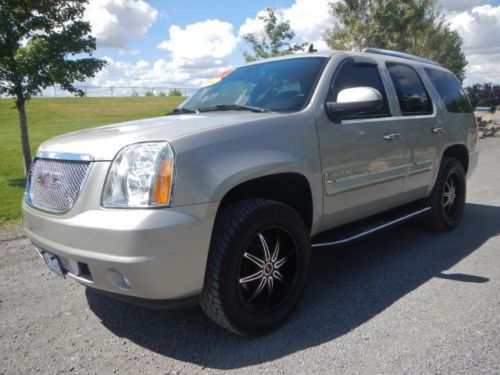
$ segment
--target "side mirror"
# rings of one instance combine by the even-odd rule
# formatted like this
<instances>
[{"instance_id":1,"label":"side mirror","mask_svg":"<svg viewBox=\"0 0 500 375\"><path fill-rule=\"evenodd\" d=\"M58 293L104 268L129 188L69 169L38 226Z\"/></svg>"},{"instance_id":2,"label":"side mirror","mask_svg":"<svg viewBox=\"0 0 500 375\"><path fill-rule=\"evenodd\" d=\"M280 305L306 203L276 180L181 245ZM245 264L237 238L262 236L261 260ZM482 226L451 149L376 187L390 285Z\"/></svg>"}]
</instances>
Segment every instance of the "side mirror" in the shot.
<instances>
[{"instance_id":1,"label":"side mirror","mask_svg":"<svg viewBox=\"0 0 500 375\"><path fill-rule=\"evenodd\" d=\"M341 90L337 96L337 102L330 101L326 102L325 108L328 115L333 122L339 122L344 119L354 117L361 112L368 112L375 111L381 108L383 103L383 99L381 93L376 89L369 87L357 87Z\"/></svg>"}]
</instances>

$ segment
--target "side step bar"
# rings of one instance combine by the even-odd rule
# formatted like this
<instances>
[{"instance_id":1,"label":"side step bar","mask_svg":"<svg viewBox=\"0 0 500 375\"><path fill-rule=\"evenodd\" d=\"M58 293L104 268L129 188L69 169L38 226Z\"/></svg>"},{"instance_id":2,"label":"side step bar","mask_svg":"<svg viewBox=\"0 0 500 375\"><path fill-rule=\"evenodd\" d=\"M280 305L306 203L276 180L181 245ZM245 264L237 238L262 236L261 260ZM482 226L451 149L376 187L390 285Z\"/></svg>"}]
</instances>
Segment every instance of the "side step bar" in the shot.
<instances>
[{"instance_id":1,"label":"side step bar","mask_svg":"<svg viewBox=\"0 0 500 375\"><path fill-rule=\"evenodd\" d=\"M394 213L381 219L381 215L376 215L375 222L369 223L369 222L353 230L353 224L334 229L314 237L311 246L314 249L327 248L331 248L349 243L398 224L417 217L430 210L432 207L425 207L417 209L413 208L411 211L407 210L404 212L399 211L399 215L395 216Z\"/></svg>"}]
</instances>

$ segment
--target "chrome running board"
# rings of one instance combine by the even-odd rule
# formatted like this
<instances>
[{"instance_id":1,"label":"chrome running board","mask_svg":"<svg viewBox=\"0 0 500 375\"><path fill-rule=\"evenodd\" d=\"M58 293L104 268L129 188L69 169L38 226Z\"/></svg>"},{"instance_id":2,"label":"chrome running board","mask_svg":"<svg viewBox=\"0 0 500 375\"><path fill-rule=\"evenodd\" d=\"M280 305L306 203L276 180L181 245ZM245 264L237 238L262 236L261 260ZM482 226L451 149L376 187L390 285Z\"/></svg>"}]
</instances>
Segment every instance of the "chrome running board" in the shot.
<instances>
[{"instance_id":1,"label":"chrome running board","mask_svg":"<svg viewBox=\"0 0 500 375\"><path fill-rule=\"evenodd\" d=\"M325 248L338 246L346 244L382 230L393 226L416 217L430 210L432 207L425 207L396 218L393 218L388 221L382 222L378 221L375 225L363 227L360 232L351 233L346 236L348 237L343 237L330 241L323 241L314 243L310 246L313 248ZM336 237L340 237L337 233ZM324 235L320 237L326 237Z\"/></svg>"}]
</instances>

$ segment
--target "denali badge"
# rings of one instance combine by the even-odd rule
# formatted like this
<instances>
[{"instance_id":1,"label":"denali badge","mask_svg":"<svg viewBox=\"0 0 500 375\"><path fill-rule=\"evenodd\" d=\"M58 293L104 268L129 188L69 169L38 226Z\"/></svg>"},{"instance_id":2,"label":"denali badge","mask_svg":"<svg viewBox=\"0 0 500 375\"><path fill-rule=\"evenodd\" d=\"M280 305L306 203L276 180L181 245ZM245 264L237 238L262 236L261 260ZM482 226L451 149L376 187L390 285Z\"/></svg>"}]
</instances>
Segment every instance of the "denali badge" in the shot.
<instances>
[{"instance_id":1,"label":"denali badge","mask_svg":"<svg viewBox=\"0 0 500 375\"><path fill-rule=\"evenodd\" d=\"M40 186L53 188L57 187L61 184L62 180L62 173L60 173L49 171L40 171L38 175L36 177L36 184Z\"/></svg>"}]
</instances>

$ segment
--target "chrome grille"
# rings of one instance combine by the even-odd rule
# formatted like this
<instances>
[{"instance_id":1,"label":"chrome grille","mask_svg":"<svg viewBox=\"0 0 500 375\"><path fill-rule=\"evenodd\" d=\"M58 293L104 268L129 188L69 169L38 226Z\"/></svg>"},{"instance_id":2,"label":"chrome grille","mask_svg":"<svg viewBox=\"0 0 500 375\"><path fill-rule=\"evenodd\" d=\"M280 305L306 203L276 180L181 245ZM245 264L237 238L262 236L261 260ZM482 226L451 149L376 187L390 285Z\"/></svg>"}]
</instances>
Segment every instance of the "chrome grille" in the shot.
<instances>
[{"instance_id":1,"label":"chrome grille","mask_svg":"<svg viewBox=\"0 0 500 375\"><path fill-rule=\"evenodd\" d=\"M35 159L32 165L27 186L26 199L27 203L37 208L47 211L58 213L64 212L72 208L78 196L90 166L90 162L86 161L76 161L45 159Z\"/></svg>"}]
</instances>

